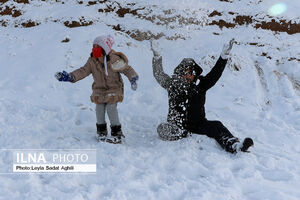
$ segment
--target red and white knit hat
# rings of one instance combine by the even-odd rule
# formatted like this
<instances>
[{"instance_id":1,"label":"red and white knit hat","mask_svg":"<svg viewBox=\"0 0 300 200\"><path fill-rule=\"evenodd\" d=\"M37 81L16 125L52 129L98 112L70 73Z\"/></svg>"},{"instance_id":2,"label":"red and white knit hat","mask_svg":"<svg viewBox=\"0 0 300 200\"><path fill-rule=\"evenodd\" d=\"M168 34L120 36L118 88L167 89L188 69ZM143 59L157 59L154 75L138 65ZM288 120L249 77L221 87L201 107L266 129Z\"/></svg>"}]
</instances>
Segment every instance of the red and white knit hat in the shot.
<instances>
[{"instance_id":1,"label":"red and white knit hat","mask_svg":"<svg viewBox=\"0 0 300 200\"><path fill-rule=\"evenodd\" d=\"M102 35L103 36L99 36L94 39L93 44L96 44L102 47L106 54L107 56L111 50L114 43L114 39L113 36L109 35L108 36Z\"/></svg>"},{"instance_id":2,"label":"red and white knit hat","mask_svg":"<svg viewBox=\"0 0 300 200\"><path fill-rule=\"evenodd\" d=\"M109 35L105 36L106 35L104 35L96 37L94 41L93 40L93 44L96 44L102 47L106 54L107 56L111 50L114 43L114 39L113 36ZM108 76L107 63L107 59L105 55L104 59L105 71L106 76Z\"/></svg>"}]
</instances>

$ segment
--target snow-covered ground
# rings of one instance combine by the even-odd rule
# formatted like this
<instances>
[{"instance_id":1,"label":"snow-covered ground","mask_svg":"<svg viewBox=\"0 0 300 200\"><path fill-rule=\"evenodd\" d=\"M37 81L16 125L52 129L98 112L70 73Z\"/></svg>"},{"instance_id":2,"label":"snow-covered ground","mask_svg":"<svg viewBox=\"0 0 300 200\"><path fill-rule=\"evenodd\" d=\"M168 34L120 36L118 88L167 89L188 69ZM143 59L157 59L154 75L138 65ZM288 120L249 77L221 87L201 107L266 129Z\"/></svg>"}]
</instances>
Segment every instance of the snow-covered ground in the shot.
<instances>
[{"instance_id":1,"label":"snow-covered ground","mask_svg":"<svg viewBox=\"0 0 300 200\"><path fill-rule=\"evenodd\" d=\"M97 174L4 174L12 168L10 153L0 152L0 199L94 199L165 199L242 200L300 200L300 65L299 33L293 34L257 29L250 25L238 26L230 29L207 25L210 18L206 16L215 9L219 12L241 12L247 15L267 16L271 12L279 18L299 22L299 4L295 1L280 1L286 5L282 12L270 10L273 5L268 1L200 1L157 1L138 1L131 8L150 8L140 11L146 16L162 16L152 20L128 14L121 18L114 12L99 12L98 9L105 9L109 5L127 5L135 1L107 1L88 6L88 1L65 1L30 1L29 5L10 1L1 4L2 8L7 5L12 5L25 12L15 19L8 15L0 16L0 20L6 21L6 27L0 25L0 149L97 149ZM196 135L180 141L166 142L159 139L156 132L157 125L166 119L168 107L167 94L156 82L152 74L152 53L147 39L135 40L133 35L129 36L128 30L151 31L152 35L165 34L157 40L162 48L164 70L170 75L184 57L192 57L202 66L205 75L214 64L224 44L234 37L237 42L232 51L230 60L220 80L207 94L206 110L208 119L222 121L238 138L253 137L255 145L249 153L229 154L222 150L216 142L204 136ZM89 56L93 40L96 36L109 33L114 35L116 41L114 49L125 53L131 64L140 76L138 91L131 91L129 81L124 76L125 88L125 100L117 106L126 140L122 145L99 143L95 140L95 105L88 100L91 93L92 76L75 84L58 82L54 77L55 72L65 70L69 72L83 65ZM73 28L64 27L64 21L77 19L82 16L94 22L92 25ZM41 24L30 28L13 27L29 19ZM201 19L201 23L181 23L180 17ZM177 20L162 24L165 18L172 19L172 15ZM119 24L122 31L117 31L112 27ZM60 42L69 37L69 42Z\"/></svg>"}]
</instances>

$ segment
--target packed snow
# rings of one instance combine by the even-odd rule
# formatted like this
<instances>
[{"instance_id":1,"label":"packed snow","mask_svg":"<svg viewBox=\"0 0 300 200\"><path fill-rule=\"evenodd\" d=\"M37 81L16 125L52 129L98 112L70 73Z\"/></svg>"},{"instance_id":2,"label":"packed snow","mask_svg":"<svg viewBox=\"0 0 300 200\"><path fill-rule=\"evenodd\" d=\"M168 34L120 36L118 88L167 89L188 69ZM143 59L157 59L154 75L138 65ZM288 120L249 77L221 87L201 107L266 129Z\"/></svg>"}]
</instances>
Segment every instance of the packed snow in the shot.
<instances>
[{"instance_id":1,"label":"packed snow","mask_svg":"<svg viewBox=\"0 0 300 200\"><path fill-rule=\"evenodd\" d=\"M92 199L160 199L247 200L300 200L300 98L299 33L294 34L258 29L246 25L228 29L200 24L185 25L175 21L167 25L160 25L148 20L129 15L120 18L112 13L100 13L96 11L104 5L88 6L67 0L63 5L60 1L30 1L30 5L7 1L4 5L12 3L26 12L18 19L13 19L8 16L0 16L0 18L11 20L6 27L0 25L0 92L0 188L0 199L71 199L75 200ZM217 84L207 92L206 106L207 118L211 120L220 120L233 134L241 139L248 137L253 138L254 144L249 153L230 154L226 152L213 140L205 136L197 135L179 141L169 142L160 140L155 130L159 123L166 121L168 109L168 99L166 91L158 85L152 74L152 54L148 40L138 41L124 32L112 29L112 24L119 24L127 30L137 29L154 33L162 32L166 35L157 40L161 48L164 71L170 75L183 58L188 57L194 58L204 70L204 74L208 73L219 57L223 45L233 38L238 42L233 47L226 69ZM74 84L56 81L54 74L58 71L72 71L84 65L90 54L94 38L103 34L112 34L115 39L114 50L123 52L128 58L130 65L138 72L139 78L137 91L132 91L128 79L123 76L125 87L125 97L123 102L117 105L125 139L124 143L120 145L96 142L96 128L95 105L90 102L92 80L90 76ZM20 174L10 173L12 168L11 149L97 149L97 174ZM205 18L203 10L211 11L215 8L225 11L244 12L250 15L261 15L271 12L290 20L299 21L299 4L294 1L280 1L287 6L283 8L271 8L276 4L269 1L232 1L232 3L215 1L168 1L136 2L135 7L150 7L155 15L163 15L163 10L170 7L174 15ZM74 28L69 28L59 21L52 20L73 19L81 16L94 21L93 25ZM30 28L14 27L14 23L25 19L36 20L42 24ZM135 1L120 1L121 6ZM181 36L171 40L166 37ZM69 37L69 42L60 42Z\"/></svg>"}]
</instances>

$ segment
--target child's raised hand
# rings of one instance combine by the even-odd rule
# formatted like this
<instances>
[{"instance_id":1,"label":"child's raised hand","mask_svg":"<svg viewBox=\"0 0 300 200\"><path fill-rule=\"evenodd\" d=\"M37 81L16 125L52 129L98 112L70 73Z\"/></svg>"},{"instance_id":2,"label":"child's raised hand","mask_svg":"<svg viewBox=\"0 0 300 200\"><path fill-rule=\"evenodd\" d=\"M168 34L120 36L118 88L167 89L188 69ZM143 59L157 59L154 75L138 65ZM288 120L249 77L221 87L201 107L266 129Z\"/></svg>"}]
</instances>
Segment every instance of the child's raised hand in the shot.
<instances>
[{"instance_id":1,"label":"child's raised hand","mask_svg":"<svg viewBox=\"0 0 300 200\"><path fill-rule=\"evenodd\" d=\"M228 59L230 52L235 41L234 39L231 39L228 44L224 44L221 54L221 57L224 59Z\"/></svg>"},{"instance_id":2,"label":"child's raised hand","mask_svg":"<svg viewBox=\"0 0 300 200\"><path fill-rule=\"evenodd\" d=\"M150 41L150 43L151 49L155 57L157 57L161 55L161 48L159 47L158 42L153 40L152 38Z\"/></svg>"}]
</instances>

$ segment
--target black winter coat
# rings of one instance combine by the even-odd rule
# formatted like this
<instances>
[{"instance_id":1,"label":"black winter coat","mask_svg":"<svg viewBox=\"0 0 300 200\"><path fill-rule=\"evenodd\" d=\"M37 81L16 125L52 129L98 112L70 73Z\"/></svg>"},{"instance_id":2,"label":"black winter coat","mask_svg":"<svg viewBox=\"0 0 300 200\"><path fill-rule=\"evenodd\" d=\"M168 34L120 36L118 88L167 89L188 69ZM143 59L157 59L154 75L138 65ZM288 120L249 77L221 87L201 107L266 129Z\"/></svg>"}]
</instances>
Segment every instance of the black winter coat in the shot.
<instances>
[{"instance_id":1,"label":"black winter coat","mask_svg":"<svg viewBox=\"0 0 300 200\"><path fill-rule=\"evenodd\" d=\"M169 103L168 122L175 124L181 128L193 132L205 121L206 121L205 113L205 109L204 105L206 100L206 94L207 90L214 86L221 76L226 66L227 60L223 59L220 57L215 65L209 73L205 76L200 75L202 71L201 67L197 65L193 59L185 59L176 67L174 71L174 75L171 77L164 73L162 66L162 57L153 57L153 72L154 76L159 84L168 91ZM192 83L188 83L182 78L187 68L192 69L195 73L195 79Z\"/></svg>"}]
</instances>

